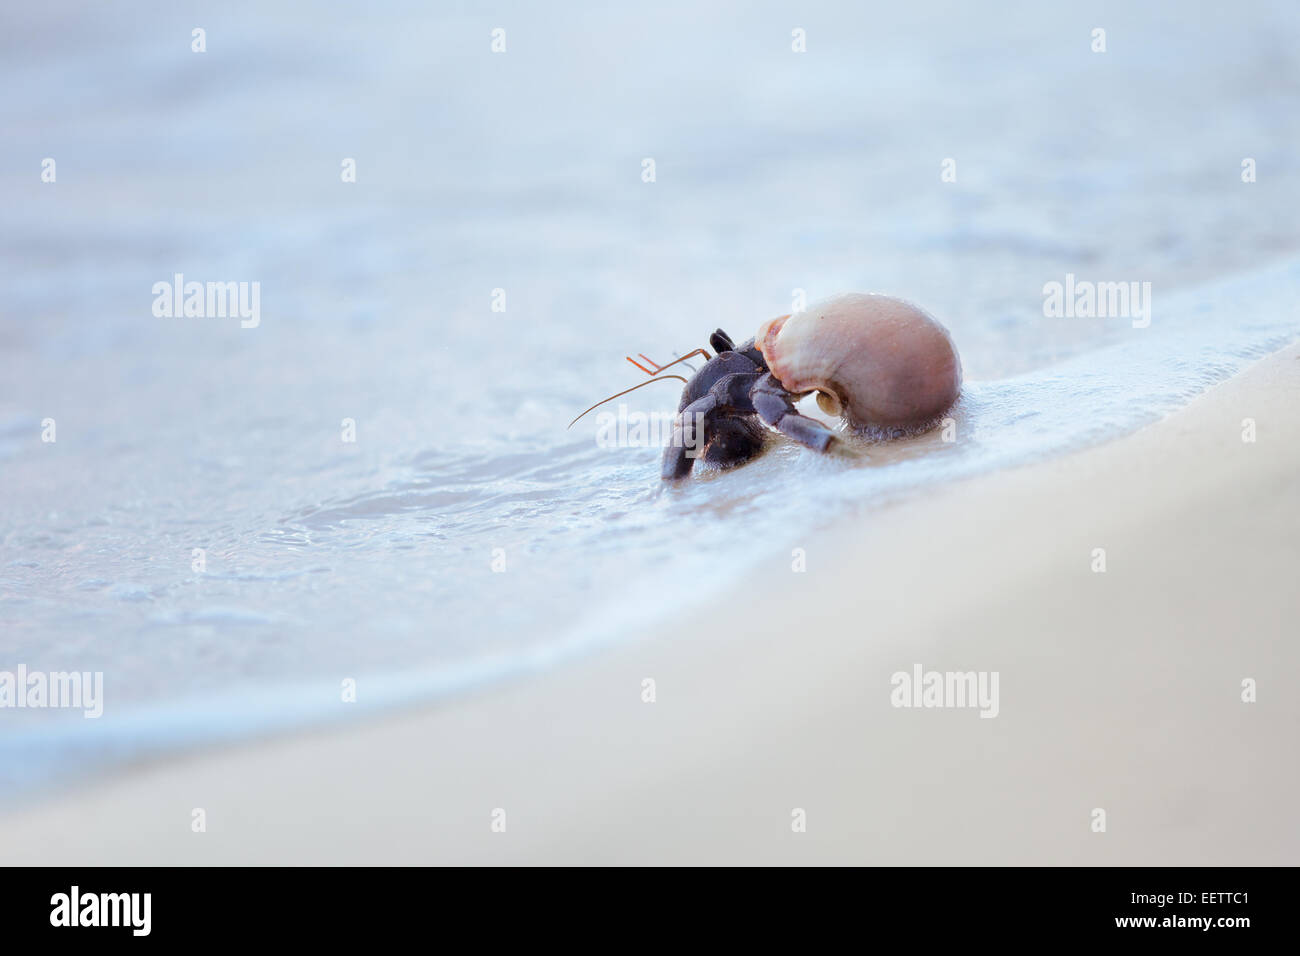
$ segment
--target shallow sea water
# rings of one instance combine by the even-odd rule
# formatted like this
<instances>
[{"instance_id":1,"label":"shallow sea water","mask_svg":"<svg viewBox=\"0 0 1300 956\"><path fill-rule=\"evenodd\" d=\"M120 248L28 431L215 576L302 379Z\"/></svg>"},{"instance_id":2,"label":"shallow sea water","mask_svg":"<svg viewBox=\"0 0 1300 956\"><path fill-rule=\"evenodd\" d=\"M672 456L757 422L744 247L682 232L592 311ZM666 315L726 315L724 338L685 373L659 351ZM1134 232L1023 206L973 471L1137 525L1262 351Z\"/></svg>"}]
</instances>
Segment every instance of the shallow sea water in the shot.
<instances>
[{"instance_id":1,"label":"shallow sea water","mask_svg":"<svg viewBox=\"0 0 1300 956\"><path fill-rule=\"evenodd\" d=\"M1300 270L1300 14L1293 3L1008 6L993 12L952 5L657 4L655 9L401 4L364 12L344 4L96 9L58 3L0 13L0 488L0 669L104 671L105 717L39 710L0 710L0 790L5 796L156 752L340 718L339 680L358 679L358 710L431 700L620 640L675 605L738 586L754 566L789 563L791 547L814 529L966 476L1072 451L1148 424L1297 335ZM968 380L952 444L934 433L900 443L858 443L825 459L778 442L755 464L666 491L657 480L657 448L598 448L593 418L564 428L590 402L645 379L623 356L645 352L661 362L701 345L719 324L740 339L789 306L796 288L813 298L845 290L881 290L918 301L951 328ZM1065 278L1152 282L1152 323L1043 317L1043 284ZM262 322L152 316L152 285L178 273L199 281L259 281ZM631 411L671 411L677 390L665 384L628 396ZM488 52L495 26L507 28L507 53ZM207 53L190 52L190 30L207 29ZM41 158L57 160L57 183L40 182ZM808 53L791 53L792 28L807 30ZM1096 25L1107 28L1107 53L1089 50ZM1242 157L1256 159L1258 182L1241 182ZM339 181L344 157L357 160L357 183ZM941 161L956 159L957 182L940 182ZM57 421L57 442L40 441L44 418ZM356 442L340 440L344 418L356 421ZM655 159L656 182L641 181L644 158Z\"/></svg>"}]
</instances>

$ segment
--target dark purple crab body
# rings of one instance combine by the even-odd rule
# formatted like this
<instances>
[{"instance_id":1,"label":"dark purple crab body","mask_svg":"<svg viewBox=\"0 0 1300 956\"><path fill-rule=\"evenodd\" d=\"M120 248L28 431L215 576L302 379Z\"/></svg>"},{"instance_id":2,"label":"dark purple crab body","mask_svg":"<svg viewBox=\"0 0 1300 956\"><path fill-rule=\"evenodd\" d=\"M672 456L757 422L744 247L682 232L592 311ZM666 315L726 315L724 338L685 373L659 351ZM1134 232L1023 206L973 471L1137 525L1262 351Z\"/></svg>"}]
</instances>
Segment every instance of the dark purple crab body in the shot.
<instances>
[{"instance_id":1,"label":"dark purple crab body","mask_svg":"<svg viewBox=\"0 0 1300 956\"><path fill-rule=\"evenodd\" d=\"M671 440L665 449L660 476L665 480L678 480L689 476L696 458L725 467L747 462L762 450L766 425L814 450L826 451L835 434L822 423L799 414L794 408L794 397L773 377L753 338L737 347L721 328L709 338L716 354L689 380L682 394Z\"/></svg>"}]
</instances>

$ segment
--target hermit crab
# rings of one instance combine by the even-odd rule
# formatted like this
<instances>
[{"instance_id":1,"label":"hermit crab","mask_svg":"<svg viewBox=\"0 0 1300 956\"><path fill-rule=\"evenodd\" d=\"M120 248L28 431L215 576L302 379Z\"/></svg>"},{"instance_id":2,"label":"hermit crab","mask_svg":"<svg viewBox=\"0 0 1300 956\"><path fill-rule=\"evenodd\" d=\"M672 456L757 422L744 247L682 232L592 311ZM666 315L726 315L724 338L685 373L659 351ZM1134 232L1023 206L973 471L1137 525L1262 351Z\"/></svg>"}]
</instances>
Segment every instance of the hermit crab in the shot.
<instances>
[{"instance_id":1,"label":"hermit crab","mask_svg":"<svg viewBox=\"0 0 1300 956\"><path fill-rule=\"evenodd\" d=\"M724 467L745 463L762 451L767 427L809 448L825 453L838 434L822 422L798 413L794 402L813 392L823 413L841 417L849 427L913 433L936 423L957 399L961 385L960 360L946 328L914 304L879 294L843 294L810 305L803 311L764 322L754 337L738 345L720 328L709 339L714 355L701 348L662 366L641 355L651 368L627 358L655 380L674 379L685 382L671 437L663 453L661 477L672 482L689 476L696 458ZM698 355L707 360L690 378L663 372ZM593 407L650 383L642 383L606 399Z\"/></svg>"}]
</instances>

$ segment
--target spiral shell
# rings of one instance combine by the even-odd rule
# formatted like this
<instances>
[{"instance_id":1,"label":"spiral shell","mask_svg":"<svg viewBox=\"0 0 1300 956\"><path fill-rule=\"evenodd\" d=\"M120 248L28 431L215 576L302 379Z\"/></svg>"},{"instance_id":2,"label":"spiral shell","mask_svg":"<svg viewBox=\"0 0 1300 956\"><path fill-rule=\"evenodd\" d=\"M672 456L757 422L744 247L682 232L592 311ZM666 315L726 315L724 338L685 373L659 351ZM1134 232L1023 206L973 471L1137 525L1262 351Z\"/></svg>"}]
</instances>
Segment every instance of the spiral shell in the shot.
<instances>
[{"instance_id":1,"label":"spiral shell","mask_svg":"<svg viewBox=\"0 0 1300 956\"><path fill-rule=\"evenodd\" d=\"M935 421L957 400L961 385L960 361L948 331L932 317L913 304L884 295L851 293L833 297L810 305L805 311L764 322L755 340L773 374L787 390L798 395L816 391L819 405L826 413L844 416L852 426L917 426Z\"/></svg>"}]
</instances>

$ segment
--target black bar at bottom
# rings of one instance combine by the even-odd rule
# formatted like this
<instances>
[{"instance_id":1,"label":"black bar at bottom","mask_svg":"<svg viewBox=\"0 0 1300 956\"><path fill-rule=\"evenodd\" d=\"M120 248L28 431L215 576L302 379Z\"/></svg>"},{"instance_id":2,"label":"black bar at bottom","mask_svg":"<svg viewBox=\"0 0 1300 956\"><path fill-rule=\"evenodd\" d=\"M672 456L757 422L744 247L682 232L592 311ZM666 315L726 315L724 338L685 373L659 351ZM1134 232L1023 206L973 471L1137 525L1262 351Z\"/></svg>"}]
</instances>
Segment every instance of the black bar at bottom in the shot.
<instances>
[{"instance_id":1,"label":"black bar at bottom","mask_svg":"<svg viewBox=\"0 0 1300 956\"><path fill-rule=\"evenodd\" d=\"M921 933L927 943L947 938L989 941L1110 937L1182 943L1199 937L1230 945L1246 938L1289 937L1291 870L1218 868L1118 869L840 869L791 873L653 869L599 876L577 869L539 879L533 874L465 872L361 868L308 869L10 868L0 872L0 919L6 944L25 941L51 942L75 934L78 944L110 943L110 938L217 941L289 940L337 945L351 939L368 942L405 938L412 930L468 931L485 941L519 933L534 939L589 939L596 930L646 934L667 946L674 937L662 935L685 923L735 940L751 934L770 944L777 937L812 940L829 932L848 932L860 940Z\"/></svg>"}]
</instances>

